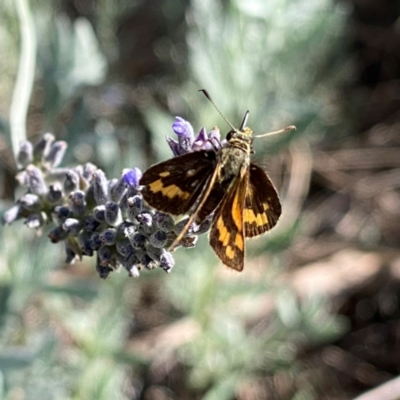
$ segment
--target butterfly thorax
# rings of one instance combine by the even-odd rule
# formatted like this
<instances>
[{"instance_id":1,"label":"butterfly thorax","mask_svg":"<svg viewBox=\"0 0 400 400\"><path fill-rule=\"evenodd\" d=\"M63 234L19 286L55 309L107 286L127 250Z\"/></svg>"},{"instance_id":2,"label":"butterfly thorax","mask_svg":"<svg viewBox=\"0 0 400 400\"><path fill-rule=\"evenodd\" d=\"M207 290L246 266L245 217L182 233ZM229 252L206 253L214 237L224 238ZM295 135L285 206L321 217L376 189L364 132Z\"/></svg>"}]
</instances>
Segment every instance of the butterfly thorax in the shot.
<instances>
[{"instance_id":1,"label":"butterfly thorax","mask_svg":"<svg viewBox=\"0 0 400 400\"><path fill-rule=\"evenodd\" d=\"M231 132L228 137L228 141L225 147L220 151L219 162L221 166L219 173L219 180L222 181L230 180L234 177L246 171L250 164L250 154L252 143L252 132L250 128L246 128L242 131L236 130Z\"/></svg>"}]
</instances>

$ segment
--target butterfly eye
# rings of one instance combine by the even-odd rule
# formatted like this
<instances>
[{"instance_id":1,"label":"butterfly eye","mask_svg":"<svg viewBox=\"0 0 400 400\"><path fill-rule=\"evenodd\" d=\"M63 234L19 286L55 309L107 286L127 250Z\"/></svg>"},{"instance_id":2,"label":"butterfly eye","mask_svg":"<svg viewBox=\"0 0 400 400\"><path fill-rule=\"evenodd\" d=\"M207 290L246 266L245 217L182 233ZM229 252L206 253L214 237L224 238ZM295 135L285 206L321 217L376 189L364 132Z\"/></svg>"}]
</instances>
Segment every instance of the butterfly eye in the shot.
<instances>
[{"instance_id":1,"label":"butterfly eye","mask_svg":"<svg viewBox=\"0 0 400 400\"><path fill-rule=\"evenodd\" d=\"M226 140L229 141L232 139L234 132L233 130L229 132L228 133L226 136Z\"/></svg>"}]
</instances>

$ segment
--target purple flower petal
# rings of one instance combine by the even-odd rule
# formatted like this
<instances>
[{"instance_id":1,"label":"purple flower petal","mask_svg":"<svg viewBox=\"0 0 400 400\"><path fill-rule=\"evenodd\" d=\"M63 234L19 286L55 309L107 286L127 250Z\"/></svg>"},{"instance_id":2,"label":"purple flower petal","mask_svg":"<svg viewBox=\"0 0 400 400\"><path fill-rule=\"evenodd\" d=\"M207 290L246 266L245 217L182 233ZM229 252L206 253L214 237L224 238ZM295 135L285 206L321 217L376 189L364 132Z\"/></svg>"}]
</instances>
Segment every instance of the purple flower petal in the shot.
<instances>
[{"instance_id":1,"label":"purple flower petal","mask_svg":"<svg viewBox=\"0 0 400 400\"><path fill-rule=\"evenodd\" d=\"M208 134L204 128L201 129L195 141L192 146L192 151L205 150L217 150L221 148L220 136L220 132L218 128L214 127Z\"/></svg>"},{"instance_id":2,"label":"purple flower petal","mask_svg":"<svg viewBox=\"0 0 400 400\"><path fill-rule=\"evenodd\" d=\"M180 146L178 141L175 140L170 137L166 136L166 140L172 152L175 157L180 155L181 154L180 150Z\"/></svg>"},{"instance_id":3,"label":"purple flower petal","mask_svg":"<svg viewBox=\"0 0 400 400\"><path fill-rule=\"evenodd\" d=\"M195 141L193 128L190 123L186 121L180 117L176 117L176 122L172 126L173 131L177 134L179 143L179 154L184 154L192 151L192 146Z\"/></svg>"},{"instance_id":4,"label":"purple flower petal","mask_svg":"<svg viewBox=\"0 0 400 400\"><path fill-rule=\"evenodd\" d=\"M128 186L134 186L132 187L138 186L140 180L142 176L142 172L139 168L136 168L132 169L124 169L122 175L125 182Z\"/></svg>"},{"instance_id":5,"label":"purple flower petal","mask_svg":"<svg viewBox=\"0 0 400 400\"><path fill-rule=\"evenodd\" d=\"M178 137L188 138L190 137L194 139L194 133L193 128L189 122L180 117L176 117L176 121L173 123L172 128L175 133Z\"/></svg>"},{"instance_id":6,"label":"purple flower petal","mask_svg":"<svg viewBox=\"0 0 400 400\"><path fill-rule=\"evenodd\" d=\"M199 142L199 141L203 142L207 140L208 138L208 136L205 128L203 127L202 127L199 132L198 136L196 137L195 142Z\"/></svg>"},{"instance_id":7,"label":"purple flower petal","mask_svg":"<svg viewBox=\"0 0 400 400\"><path fill-rule=\"evenodd\" d=\"M205 150L207 151L211 150L215 150L215 149L212 144L208 141L197 141L193 143L192 149L195 151Z\"/></svg>"},{"instance_id":8,"label":"purple flower petal","mask_svg":"<svg viewBox=\"0 0 400 400\"><path fill-rule=\"evenodd\" d=\"M210 140L215 139L219 141L220 141L221 136L220 133L220 129L219 131L218 127L214 127L208 134L208 137Z\"/></svg>"}]
</instances>

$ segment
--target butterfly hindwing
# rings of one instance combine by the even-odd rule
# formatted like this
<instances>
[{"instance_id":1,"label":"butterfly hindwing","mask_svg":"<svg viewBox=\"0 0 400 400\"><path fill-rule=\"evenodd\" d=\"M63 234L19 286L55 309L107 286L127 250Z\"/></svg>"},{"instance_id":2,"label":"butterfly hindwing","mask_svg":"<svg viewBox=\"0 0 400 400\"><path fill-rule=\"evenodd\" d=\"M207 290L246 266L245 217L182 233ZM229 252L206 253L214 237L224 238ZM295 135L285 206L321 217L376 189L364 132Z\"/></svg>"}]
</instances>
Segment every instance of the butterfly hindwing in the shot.
<instances>
[{"instance_id":1,"label":"butterfly hindwing","mask_svg":"<svg viewBox=\"0 0 400 400\"><path fill-rule=\"evenodd\" d=\"M144 186L142 194L146 202L152 207L160 211L176 215L180 215L188 212L200 195L207 182L211 177L216 164L216 155L214 151L197 151L179 156L152 166L144 173L139 184Z\"/></svg>"},{"instance_id":2,"label":"butterfly hindwing","mask_svg":"<svg viewBox=\"0 0 400 400\"><path fill-rule=\"evenodd\" d=\"M244 226L243 213L245 202L246 190L248 183L248 177L247 168L243 168L240 174L236 176L215 212L210 234L210 243L216 253L223 263L229 267L239 271L243 270L244 262L245 241L244 232Z\"/></svg>"},{"instance_id":3,"label":"butterfly hindwing","mask_svg":"<svg viewBox=\"0 0 400 400\"><path fill-rule=\"evenodd\" d=\"M220 203L224 196L229 185L223 184L221 182L215 181L209 195L206 200L203 206L198 209L197 212L195 221L199 224L205 220L205 218L209 216L217 207Z\"/></svg>"},{"instance_id":4,"label":"butterfly hindwing","mask_svg":"<svg viewBox=\"0 0 400 400\"><path fill-rule=\"evenodd\" d=\"M246 195L244 210L244 225L245 237L252 237L257 236L273 228L276 224L281 214L281 205L275 188L267 175L262 168L254 164L250 164L249 171L249 182Z\"/></svg>"}]
</instances>

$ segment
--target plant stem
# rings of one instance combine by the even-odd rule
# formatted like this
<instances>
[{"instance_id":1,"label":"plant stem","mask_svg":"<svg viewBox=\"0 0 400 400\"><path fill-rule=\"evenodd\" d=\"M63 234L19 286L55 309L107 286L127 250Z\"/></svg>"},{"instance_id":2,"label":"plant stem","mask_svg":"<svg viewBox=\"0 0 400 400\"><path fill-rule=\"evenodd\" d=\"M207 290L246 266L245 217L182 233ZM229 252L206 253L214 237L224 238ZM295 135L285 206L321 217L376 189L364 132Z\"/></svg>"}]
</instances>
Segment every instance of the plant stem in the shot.
<instances>
[{"instance_id":1,"label":"plant stem","mask_svg":"<svg viewBox=\"0 0 400 400\"><path fill-rule=\"evenodd\" d=\"M29 7L29 0L15 0L16 9L19 21L21 40L21 44L20 57L17 76L10 109L10 136L14 155L16 156L21 142L26 140L26 121L30 98L34 79L36 56L36 33L30 8Z\"/></svg>"}]
</instances>

